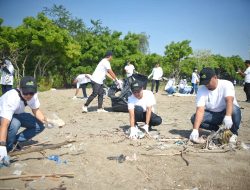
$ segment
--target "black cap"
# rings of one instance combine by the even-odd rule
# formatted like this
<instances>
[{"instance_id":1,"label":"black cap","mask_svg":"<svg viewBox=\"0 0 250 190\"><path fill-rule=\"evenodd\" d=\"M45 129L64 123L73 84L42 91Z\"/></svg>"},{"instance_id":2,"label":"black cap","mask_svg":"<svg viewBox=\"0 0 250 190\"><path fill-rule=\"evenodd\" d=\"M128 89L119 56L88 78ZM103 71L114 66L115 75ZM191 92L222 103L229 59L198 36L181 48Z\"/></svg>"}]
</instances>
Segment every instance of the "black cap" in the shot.
<instances>
[{"instance_id":1,"label":"black cap","mask_svg":"<svg viewBox=\"0 0 250 190\"><path fill-rule=\"evenodd\" d=\"M216 75L215 71L211 68L203 68L200 73L200 84L203 85L207 85L210 81L212 77Z\"/></svg>"},{"instance_id":2,"label":"black cap","mask_svg":"<svg viewBox=\"0 0 250 190\"><path fill-rule=\"evenodd\" d=\"M22 92L22 93L26 94L24 93L36 93L37 91L37 84L35 80L32 76L26 76L22 78L20 82L20 88Z\"/></svg>"},{"instance_id":3,"label":"black cap","mask_svg":"<svg viewBox=\"0 0 250 190\"><path fill-rule=\"evenodd\" d=\"M141 83L140 85L137 81L134 81L131 85L131 90L132 92L136 92L141 91L143 87L142 87Z\"/></svg>"},{"instance_id":4,"label":"black cap","mask_svg":"<svg viewBox=\"0 0 250 190\"><path fill-rule=\"evenodd\" d=\"M113 55L112 51L107 51L105 55L105 57L109 57Z\"/></svg>"},{"instance_id":5,"label":"black cap","mask_svg":"<svg viewBox=\"0 0 250 190\"><path fill-rule=\"evenodd\" d=\"M250 64L250 60L245 60L245 64Z\"/></svg>"}]
</instances>

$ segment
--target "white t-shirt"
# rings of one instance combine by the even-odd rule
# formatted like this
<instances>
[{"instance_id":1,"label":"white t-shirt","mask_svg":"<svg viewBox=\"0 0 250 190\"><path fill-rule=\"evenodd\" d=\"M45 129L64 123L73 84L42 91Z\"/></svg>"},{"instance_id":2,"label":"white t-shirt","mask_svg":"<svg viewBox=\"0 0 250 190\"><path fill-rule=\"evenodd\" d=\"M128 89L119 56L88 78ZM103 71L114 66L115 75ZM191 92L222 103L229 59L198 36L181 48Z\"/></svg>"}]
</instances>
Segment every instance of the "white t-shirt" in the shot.
<instances>
[{"instance_id":1,"label":"white t-shirt","mask_svg":"<svg viewBox=\"0 0 250 190\"><path fill-rule=\"evenodd\" d=\"M174 78L170 78L165 87L165 90L169 89L170 87L174 87L175 83L175 79Z\"/></svg>"},{"instance_id":2,"label":"white t-shirt","mask_svg":"<svg viewBox=\"0 0 250 190\"><path fill-rule=\"evenodd\" d=\"M246 74L245 77L245 81L246 83L250 83L250 67L248 67L245 71L244 73Z\"/></svg>"},{"instance_id":3,"label":"white t-shirt","mask_svg":"<svg viewBox=\"0 0 250 190\"><path fill-rule=\"evenodd\" d=\"M205 109L211 111L216 112L220 112L226 109L226 102L225 98L229 96L230 96L234 97L233 104L239 107L239 106L236 99L235 94L234 86L233 86L232 82L225 80L218 79L218 85L216 89L212 91L209 90L205 87L207 86L202 85L199 89L197 93L196 100L196 105L197 107L201 107L205 106Z\"/></svg>"},{"instance_id":4,"label":"white t-shirt","mask_svg":"<svg viewBox=\"0 0 250 190\"><path fill-rule=\"evenodd\" d=\"M153 75L152 79L155 80L160 80L163 75L163 71L161 67L157 67L153 68L152 72L149 76L149 78Z\"/></svg>"},{"instance_id":5,"label":"white t-shirt","mask_svg":"<svg viewBox=\"0 0 250 190\"><path fill-rule=\"evenodd\" d=\"M192 73L192 78L191 83L197 84L199 81L199 77L197 73L195 72Z\"/></svg>"},{"instance_id":6,"label":"white t-shirt","mask_svg":"<svg viewBox=\"0 0 250 190\"><path fill-rule=\"evenodd\" d=\"M17 91L15 89L11 89L13 90L8 91L3 95L0 98L0 117L2 117L7 119L10 121L11 121L13 114L17 114L24 113L25 107L24 103L19 96ZM29 101L27 101L27 106L28 106L32 109L36 109L40 107L40 103L38 98L37 93L32 97L33 98Z\"/></svg>"},{"instance_id":7,"label":"white t-shirt","mask_svg":"<svg viewBox=\"0 0 250 190\"><path fill-rule=\"evenodd\" d=\"M9 60L5 60L5 64L8 65L5 67L9 70L10 74L5 72L6 71L1 70L1 79L0 81L2 85L13 85L14 78L13 76L14 72L14 68L12 64Z\"/></svg>"},{"instance_id":8,"label":"white t-shirt","mask_svg":"<svg viewBox=\"0 0 250 190\"><path fill-rule=\"evenodd\" d=\"M92 75L92 81L93 81L99 84L103 84L104 79L105 81L106 75L108 70L112 68L111 67L110 62L106 59L108 58L105 58L101 60L98 64L93 74Z\"/></svg>"},{"instance_id":9,"label":"white t-shirt","mask_svg":"<svg viewBox=\"0 0 250 190\"><path fill-rule=\"evenodd\" d=\"M91 79L91 75L86 74L81 74L77 76L75 80L77 80L77 85L76 83L77 87L78 88L79 88L81 83L82 84L83 84L91 82L90 77ZM86 76L88 75L88 77Z\"/></svg>"},{"instance_id":10,"label":"white t-shirt","mask_svg":"<svg viewBox=\"0 0 250 190\"><path fill-rule=\"evenodd\" d=\"M126 65L125 68L127 77L133 76L132 75L133 73L135 68L134 65L130 64L131 65Z\"/></svg>"},{"instance_id":11,"label":"white t-shirt","mask_svg":"<svg viewBox=\"0 0 250 190\"><path fill-rule=\"evenodd\" d=\"M143 90L143 97L141 99L137 99L133 94L129 97L128 98L128 109L131 110L129 109L134 109L135 105L138 106L142 107L144 112L146 112L146 108L152 106L153 106L157 103L156 102L155 98L152 92L148 90ZM152 107L152 111L154 112L154 107Z\"/></svg>"}]
</instances>

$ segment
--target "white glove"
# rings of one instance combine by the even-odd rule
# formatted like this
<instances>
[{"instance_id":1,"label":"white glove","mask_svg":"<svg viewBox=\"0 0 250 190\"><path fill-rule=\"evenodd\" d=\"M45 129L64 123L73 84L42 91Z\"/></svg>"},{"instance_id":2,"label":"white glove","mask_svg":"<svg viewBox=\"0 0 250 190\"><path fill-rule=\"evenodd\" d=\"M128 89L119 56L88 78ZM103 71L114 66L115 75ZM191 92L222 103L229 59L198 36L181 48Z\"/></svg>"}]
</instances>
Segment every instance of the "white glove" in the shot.
<instances>
[{"instance_id":1,"label":"white glove","mask_svg":"<svg viewBox=\"0 0 250 190\"><path fill-rule=\"evenodd\" d=\"M6 146L0 146L0 160L1 162L3 158L7 156L7 151Z\"/></svg>"},{"instance_id":2,"label":"white glove","mask_svg":"<svg viewBox=\"0 0 250 190\"><path fill-rule=\"evenodd\" d=\"M196 142L198 139L199 138L199 134L198 129L193 129L192 133L190 135L189 139L192 141Z\"/></svg>"},{"instance_id":3,"label":"white glove","mask_svg":"<svg viewBox=\"0 0 250 190\"><path fill-rule=\"evenodd\" d=\"M133 139L137 139L138 137L138 128L136 127L131 127L130 129L130 133L129 138Z\"/></svg>"},{"instance_id":4,"label":"white glove","mask_svg":"<svg viewBox=\"0 0 250 190\"><path fill-rule=\"evenodd\" d=\"M149 134L149 128L148 124L146 124L140 128L144 129L147 134Z\"/></svg>"},{"instance_id":5,"label":"white glove","mask_svg":"<svg viewBox=\"0 0 250 190\"><path fill-rule=\"evenodd\" d=\"M55 125L47 121L47 122L44 123L44 127L50 129L55 127Z\"/></svg>"},{"instance_id":6,"label":"white glove","mask_svg":"<svg viewBox=\"0 0 250 190\"><path fill-rule=\"evenodd\" d=\"M118 89L122 89L123 87L123 81L119 80L116 80L115 83L116 84Z\"/></svg>"},{"instance_id":7,"label":"white glove","mask_svg":"<svg viewBox=\"0 0 250 190\"><path fill-rule=\"evenodd\" d=\"M233 124L232 117L230 116L225 116L223 122L224 125L226 129L230 129L231 128Z\"/></svg>"},{"instance_id":8,"label":"white glove","mask_svg":"<svg viewBox=\"0 0 250 190\"><path fill-rule=\"evenodd\" d=\"M78 98L75 96L71 98L74 100Z\"/></svg>"}]
</instances>

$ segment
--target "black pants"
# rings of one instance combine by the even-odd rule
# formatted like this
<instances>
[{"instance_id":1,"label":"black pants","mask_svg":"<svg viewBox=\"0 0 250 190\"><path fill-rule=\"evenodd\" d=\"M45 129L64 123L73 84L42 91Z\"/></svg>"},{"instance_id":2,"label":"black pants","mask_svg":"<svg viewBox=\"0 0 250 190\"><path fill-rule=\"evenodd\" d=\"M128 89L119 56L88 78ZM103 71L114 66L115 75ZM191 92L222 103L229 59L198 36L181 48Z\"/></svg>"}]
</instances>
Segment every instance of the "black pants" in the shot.
<instances>
[{"instance_id":1,"label":"black pants","mask_svg":"<svg viewBox=\"0 0 250 190\"><path fill-rule=\"evenodd\" d=\"M103 103L103 99L104 93L103 84L99 84L94 82L95 81L91 81L92 87L93 90L91 95L90 95L88 99L84 105L87 106L89 105L96 96L98 96L98 109L101 108L102 108Z\"/></svg>"},{"instance_id":2,"label":"black pants","mask_svg":"<svg viewBox=\"0 0 250 190\"><path fill-rule=\"evenodd\" d=\"M137 122L146 122L146 112L143 112L143 108L139 106L135 106L134 113L135 111L135 125L136 123ZM162 118L154 113L152 111L150 120L149 125L149 127L153 126L157 126L161 124L162 122Z\"/></svg>"},{"instance_id":3,"label":"black pants","mask_svg":"<svg viewBox=\"0 0 250 190\"><path fill-rule=\"evenodd\" d=\"M80 86L82 89L83 94L84 98L87 98L86 88L88 84L89 83L83 83L85 84L81 84Z\"/></svg>"},{"instance_id":4,"label":"black pants","mask_svg":"<svg viewBox=\"0 0 250 190\"><path fill-rule=\"evenodd\" d=\"M155 84L156 84L156 88L155 92L157 93L159 88L160 80L153 80L152 78L152 82L151 91L153 92Z\"/></svg>"},{"instance_id":5,"label":"black pants","mask_svg":"<svg viewBox=\"0 0 250 190\"><path fill-rule=\"evenodd\" d=\"M247 101L250 101L250 83L245 83L244 88L245 94L246 92Z\"/></svg>"}]
</instances>

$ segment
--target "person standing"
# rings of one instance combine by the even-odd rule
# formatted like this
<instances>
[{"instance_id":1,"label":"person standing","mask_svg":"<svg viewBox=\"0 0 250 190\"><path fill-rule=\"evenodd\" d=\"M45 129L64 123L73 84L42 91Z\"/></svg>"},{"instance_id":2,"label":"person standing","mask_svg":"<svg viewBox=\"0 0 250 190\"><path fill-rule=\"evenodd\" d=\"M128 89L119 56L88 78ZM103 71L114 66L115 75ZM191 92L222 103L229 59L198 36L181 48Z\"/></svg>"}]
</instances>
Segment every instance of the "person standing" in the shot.
<instances>
[{"instance_id":1,"label":"person standing","mask_svg":"<svg viewBox=\"0 0 250 190\"><path fill-rule=\"evenodd\" d=\"M199 137L199 128L203 128L207 130L212 130L216 131L219 129L219 125L224 124L225 128L230 130L233 134L229 140L232 144L237 142L238 130L240 126L241 118L241 111L236 99L235 94L235 90L233 85L231 81L226 80L218 79L213 69L209 68L203 68L200 74L200 84L202 85L198 91L196 98L196 113L191 117L191 121L193 125L193 129L190 135L190 140L196 142Z\"/></svg>"},{"instance_id":2,"label":"person standing","mask_svg":"<svg viewBox=\"0 0 250 190\"><path fill-rule=\"evenodd\" d=\"M129 62L128 62L124 69L126 72L126 76L129 77L133 75L135 69L134 65L133 65Z\"/></svg>"},{"instance_id":3,"label":"person standing","mask_svg":"<svg viewBox=\"0 0 250 190\"><path fill-rule=\"evenodd\" d=\"M92 85L92 89L93 89L92 93L88 98L85 104L83 105L82 110L83 113L87 113L89 104L91 103L96 96L98 96L98 107L97 112L107 112L107 111L103 109L102 104L103 106L103 97L105 92L103 88L103 82L105 79L107 74L113 81L115 81L118 87L121 88L122 88L122 81L118 80L115 74L111 68L110 62L112 59L112 55L114 54L110 51L107 51L104 58L99 62L93 74L92 75L91 81Z\"/></svg>"},{"instance_id":4,"label":"person standing","mask_svg":"<svg viewBox=\"0 0 250 190\"><path fill-rule=\"evenodd\" d=\"M152 79L152 83L151 90L153 93L154 89L155 84L156 86L155 92L158 93L159 85L160 85L160 81L163 75L163 71L162 68L161 68L159 63L157 63L153 69L151 74L148 76L148 80L151 76L153 76Z\"/></svg>"},{"instance_id":5,"label":"person standing","mask_svg":"<svg viewBox=\"0 0 250 190\"><path fill-rule=\"evenodd\" d=\"M128 136L132 139L137 139L139 130L136 125L137 122L145 122L145 125L141 128L144 130L148 133L151 128L151 126L157 126L161 124L162 122L162 118L156 114L154 112L154 107L153 107L156 103L155 97L154 96L152 92L148 90L143 90L143 86L136 81L135 81L131 84L131 88L132 94L128 99L128 107L130 122L130 136Z\"/></svg>"},{"instance_id":6,"label":"person standing","mask_svg":"<svg viewBox=\"0 0 250 190\"><path fill-rule=\"evenodd\" d=\"M190 93L191 94L195 93L196 94L197 94L199 82L199 76L198 71L196 68L193 70L191 82L192 84L192 89Z\"/></svg>"},{"instance_id":7,"label":"person standing","mask_svg":"<svg viewBox=\"0 0 250 190\"><path fill-rule=\"evenodd\" d=\"M247 68L246 68L245 72L242 72L240 69L238 72L241 76L245 77L244 82L245 80L244 89L246 96L247 100L246 98L246 102L250 103L250 60L246 60L245 63Z\"/></svg>"},{"instance_id":8,"label":"person standing","mask_svg":"<svg viewBox=\"0 0 250 190\"><path fill-rule=\"evenodd\" d=\"M45 127L51 128L52 124L48 122L46 118L42 112L39 108L40 104L37 93L37 84L34 78L30 76L27 76L22 78L20 82L20 89L14 89L10 90L0 97L0 103L0 161L7 155L7 151L11 151L13 149L13 145L19 142L27 141L43 131ZM32 111L33 115L30 113L25 113L25 108L26 106L30 107ZM20 127L26 128L18 134Z\"/></svg>"},{"instance_id":9,"label":"person standing","mask_svg":"<svg viewBox=\"0 0 250 190\"><path fill-rule=\"evenodd\" d=\"M91 75L87 74L81 74L79 75L74 79L73 84L76 84L76 91L74 97L71 99L76 99L77 97L78 92L79 94L79 89L81 86L83 94L83 98L86 99L88 98L86 91L86 88L89 82L90 84L91 80Z\"/></svg>"},{"instance_id":10,"label":"person standing","mask_svg":"<svg viewBox=\"0 0 250 190\"><path fill-rule=\"evenodd\" d=\"M1 67L1 80L0 80L2 87L2 94L3 94L12 89L13 84L14 80L14 68L11 62L12 61L10 61L6 59L5 58L2 62Z\"/></svg>"}]
</instances>

